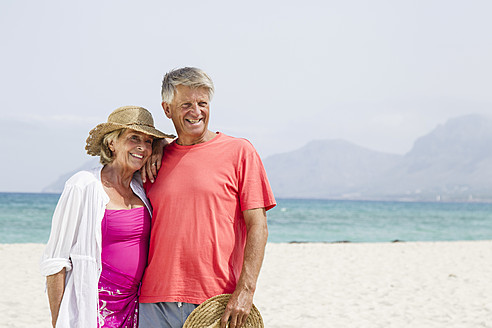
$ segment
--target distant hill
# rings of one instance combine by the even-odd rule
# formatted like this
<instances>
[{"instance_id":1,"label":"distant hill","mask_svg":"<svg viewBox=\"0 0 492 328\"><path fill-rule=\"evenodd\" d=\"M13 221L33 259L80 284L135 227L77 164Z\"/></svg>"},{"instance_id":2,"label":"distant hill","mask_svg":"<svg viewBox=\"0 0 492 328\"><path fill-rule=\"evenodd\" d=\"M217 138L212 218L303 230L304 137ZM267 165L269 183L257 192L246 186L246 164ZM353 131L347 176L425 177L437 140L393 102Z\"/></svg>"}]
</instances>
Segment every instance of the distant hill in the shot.
<instances>
[{"instance_id":1,"label":"distant hill","mask_svg":"<svg viewBox=\"0 0 492 328\"><path fill-rule=\"evenodd\" d=\"M374 151L343 140L321 140L311 141L303 147L294 151L270 156L263 160L276 198L307 198L430 201L492 201L492 119L481 115L468 115L452 119L436 128L428 134L417 139L412 149L405 156ZM78 170L92 167L98 162L94 160L80 168L61 177L42 191L48 192L61 192L66 179Z\"/></svg>"},{"instance_id":2,"label":"distant hill","mask_svg":"<svg viewBox=\"0 0 492 328\"><path fill-rule=\"evenodd\" d=\"M411 151L403 156L377 152L339 140L314 141L295 151L268 157L264 162L274 192L277 197L392 200L425 201L441 200L456 201L479 200L492 201L492 122L490 118L478 115L468 115L452 119L416 141Z\"/></svg>"},{"instance_id":3,"label":"distant hill","mask_svg":"<svg viewBox=\"0 0 492 328\"><path fill-rule=\"evenodd\" d=\"M320 140L311 142L296 151L270 156L263 161L273 190L277 197L327 198L357 198L361 196L359 188L360 186L369 184L388 170L395 166L402 156L373 151L342 140Z\"/></svg>"},{"instance_id":4,"label":"distant hill","mask_svg":"<svg viewBox=\"0 0 492 328\"><path fill-rule=\"evenodd\" d=\"M418 139L411 150L396 165L377 181L380 185L372 187L371 191L385 197L391 195L403 198L418 199L475 200L492 200L492 119L478 115L469 115L449 120L446 124L437 127L430 133Z\"/></svg>"}]
</instances>

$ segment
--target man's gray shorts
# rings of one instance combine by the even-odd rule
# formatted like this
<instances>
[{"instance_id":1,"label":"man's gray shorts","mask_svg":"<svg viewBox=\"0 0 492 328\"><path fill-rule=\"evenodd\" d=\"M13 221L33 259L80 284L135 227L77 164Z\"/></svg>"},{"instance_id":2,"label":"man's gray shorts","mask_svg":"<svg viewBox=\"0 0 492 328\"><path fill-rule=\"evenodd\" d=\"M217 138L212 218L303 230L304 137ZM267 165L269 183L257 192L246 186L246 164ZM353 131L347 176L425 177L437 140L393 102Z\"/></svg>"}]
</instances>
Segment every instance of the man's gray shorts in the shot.
<instances>
[{"instance_id":1,"label":"man's gray shorts","mask_svg":"<svg viewBox=\"0 0 492 328\"><path fill-rule=\"evenodd\" d=\"M139 303L139 328L180 328L183 326L186 319L190 314L198 305L198 304L175 302L161 302L157 303Z\"/></svg>"}]
</instances>

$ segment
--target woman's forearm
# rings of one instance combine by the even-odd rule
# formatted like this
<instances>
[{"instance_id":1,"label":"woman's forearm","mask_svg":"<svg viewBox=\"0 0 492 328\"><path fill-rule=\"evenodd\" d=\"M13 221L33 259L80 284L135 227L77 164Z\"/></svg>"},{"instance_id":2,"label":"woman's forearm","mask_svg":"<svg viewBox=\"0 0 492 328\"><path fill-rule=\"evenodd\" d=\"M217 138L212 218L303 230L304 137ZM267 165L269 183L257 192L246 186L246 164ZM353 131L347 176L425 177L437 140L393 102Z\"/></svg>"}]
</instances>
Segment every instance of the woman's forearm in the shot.
<instances>
[{"instance_id":1,"label":"woman's forearm","mask_svg":"<svg viewBox=\"0 0 492 328\"><path fill-rule=\"evenodd\" d=\"M46 277L47 281L47 290L50 307L51 314L52 318L52 323L53 327L55 327L59 312L60 306L64 291L65 285L66 270L64 267L60 272Z\"/></svg>"}]
</instances>

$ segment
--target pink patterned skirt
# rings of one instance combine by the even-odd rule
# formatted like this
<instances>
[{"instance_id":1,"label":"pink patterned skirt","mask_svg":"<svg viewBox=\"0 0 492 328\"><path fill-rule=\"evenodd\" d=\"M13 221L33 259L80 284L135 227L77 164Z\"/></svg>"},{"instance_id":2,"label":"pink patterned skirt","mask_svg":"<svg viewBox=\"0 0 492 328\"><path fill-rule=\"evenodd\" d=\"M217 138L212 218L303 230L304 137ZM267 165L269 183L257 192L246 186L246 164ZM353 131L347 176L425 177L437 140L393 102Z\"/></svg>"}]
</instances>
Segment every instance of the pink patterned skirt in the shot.
<instances>
[{"instance_id":1,"label":"pink patterned skirt","mask_svg":"<svg viewBox=\"0 0 492 328\"><path fill-rule=\"evenodd\" d=\"M98 327L109 327L114 328L118 327L125 328L138 328L138 299L140 284L140 280L134 278L103 262L102 265L103 269L99 281L99 304Z\"/></svg>"}]
</instances>

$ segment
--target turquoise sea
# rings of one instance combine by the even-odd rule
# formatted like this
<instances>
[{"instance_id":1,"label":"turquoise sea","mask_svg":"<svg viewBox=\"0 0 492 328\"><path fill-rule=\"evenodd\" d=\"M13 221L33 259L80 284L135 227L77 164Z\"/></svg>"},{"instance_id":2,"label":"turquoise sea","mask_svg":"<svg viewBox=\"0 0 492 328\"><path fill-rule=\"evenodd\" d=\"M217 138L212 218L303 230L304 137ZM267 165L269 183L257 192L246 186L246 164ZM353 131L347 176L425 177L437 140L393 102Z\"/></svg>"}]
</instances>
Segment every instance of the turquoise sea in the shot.
<instances>
[{"instance_id":1,"label":"turquoise sea","mask_svg":"<svg viewBox=\"0 0 492 328\"><path fill-rule=\"evenodd\" d=\"M268 212L269 234L269 242L370 242L415 241L492 240L492 203L444 203L440 202L424 203L365 201L317 200L301 199L277 199L278 206ZM51 217L59 197L59 194L0 193L0 243L46 243L50 234Z\"/></svg>"}]
</instances>

